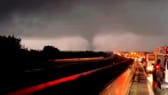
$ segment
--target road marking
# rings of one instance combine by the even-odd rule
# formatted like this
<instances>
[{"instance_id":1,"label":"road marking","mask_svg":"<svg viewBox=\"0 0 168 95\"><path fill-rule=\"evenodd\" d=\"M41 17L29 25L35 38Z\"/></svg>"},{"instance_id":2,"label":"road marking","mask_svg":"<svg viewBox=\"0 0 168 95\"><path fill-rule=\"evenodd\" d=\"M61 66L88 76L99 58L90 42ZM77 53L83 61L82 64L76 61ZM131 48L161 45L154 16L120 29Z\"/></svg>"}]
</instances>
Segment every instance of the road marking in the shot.
<instances>
[{"instance_id":1,"label":"road marking","mask_svg":"<svg viewBox=\"0 0 168 95\"><path fill-rule=\"evenodd\" d=\"M149 95L154 95L153 89L152 88L150 84L148 83L150 82L147 82L148 92L149 90Z\"/></svg>"},{"instance_id":2,"label":"road marking","mask_svg":"<svg viewBox=\"0 0 168 95\"><path fill-rule=\"evenodd\" d=\"M147 76L148 78L147 74L146 74L144 69L142 65L143 64L140 64L141 68L143 68L143 69L144 74L147 79L147 86L149 94L150 95L154 95L154 94L153 90L151 86L153 85L151 84L150 84L148 79Z\"/></svg>"},{"instance_id":3,"label":"road marking","mask_svg":"<svg viewBox=\"0 0 168 95\"><path fill-rule=\"evenodd\" d=\"M133 90L133 95L137 95L137 84Z\"/></svg>"}]
</instances>

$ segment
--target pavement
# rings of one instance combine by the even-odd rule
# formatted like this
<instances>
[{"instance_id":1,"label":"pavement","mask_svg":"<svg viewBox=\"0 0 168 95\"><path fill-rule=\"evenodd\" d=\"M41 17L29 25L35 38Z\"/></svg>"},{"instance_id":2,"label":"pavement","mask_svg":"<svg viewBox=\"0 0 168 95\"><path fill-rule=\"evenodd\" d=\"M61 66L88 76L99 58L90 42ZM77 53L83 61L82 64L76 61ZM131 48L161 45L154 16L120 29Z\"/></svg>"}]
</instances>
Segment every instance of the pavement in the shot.
<instances>
[{"instance_id":1,"label":"pavement","mask_svg":"<svg viewBox=\"0 0 168 95\"><path fill-rule=\"evenodd\" d=\"M128 95L154 95L153 88L152 90L152 85L150 85L149 80L148 82L147 76L144 69L140 63L135 63L137 66L136 71L133 77L132 81Z\"/></svg>"},{"instance_id":2,"label":"pavement","mask_svg":"<svg viewBox=\"0 0 168 95\"><path fill-rule=\"evenodd\" d=\"M153 78L152 74L149 74L145 73L145 71L141 63L135 62L132 66L132 68L127 70L126 72L125 72L119 77L104 89L99 95L168 95L168 90L160 90L157 86L156 90L154 87L153 89ZM133 76L130 76L131 75ZM128 91L125 91L126 90Z\"/></svg>"}]
</instances>

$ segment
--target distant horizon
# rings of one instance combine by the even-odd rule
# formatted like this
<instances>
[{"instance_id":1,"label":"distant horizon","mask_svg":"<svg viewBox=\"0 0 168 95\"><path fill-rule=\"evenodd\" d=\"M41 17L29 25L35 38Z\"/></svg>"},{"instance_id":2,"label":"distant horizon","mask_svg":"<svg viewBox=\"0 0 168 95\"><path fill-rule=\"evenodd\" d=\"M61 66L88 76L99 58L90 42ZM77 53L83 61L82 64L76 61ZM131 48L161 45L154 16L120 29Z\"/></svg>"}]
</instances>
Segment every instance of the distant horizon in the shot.
<instances>
[{"instance_id":1,"label":"distant horizon","mask_svg":"<svg viewBox=\"0 0 168 95\"><path fill-rule=\"evenodd\" d=\"M50 41L46 40L34 41L32 42L31 40L27 40L25 43L23 39L21 42L21 43L25 48L38 50L42 50L44 46L49 46L47 45L51 46L55 46L53 47L60 49L58 50L67 51L114 51L112 52L117 51L152 51L156 48L158 47L156 47L150 50L138 50L134 49L130 50L118 49L111 49L107 48L103 49L97 49L97 50L93 48L92 49L82 48L84 49L78 48L76 48L68 49L64 47L62 49L61 46L60 46L55 43L54 44L53 38L52 40L48 40Z\"/></svg>"},{"instance_id":2,"label":"distant horizon","mask_svg":"<svg viewBox=\"0 0 168 95\"><path fill-rule=\"evenodd\" d=\"M33 38L33 39L31 38L25 39L21 37L14 35L0 35L3 36L13 36L17 38L21 39L21 44L23 48L38 50L42 50L44 47L45 46L55 46L53 47L57 48L62 51L114 51L112 52L119 51L149 51L149 52L154 50L156 48L161 47L159 46L155 47L152 49L147 50L149 49L144 50L146 49L142 50L136 49L116 49L116 48L114 49L110 48L112 49L106 48L96 49L96 47L94 48L93 46L89 46L89 44L86 44L88 45L84 47L83 45L86 45L84 44L80 44L83 46L80 46L84 48L76 47L68 47L69 43L68 45L63 44L65 43L61 44L62 43L61 40L55 41L53 41L57 39L53 38L45 38L47 39L39 38L41 39L37 38ZM91 49L87 47L92 47ZM166 45L161 45L164 46ZM65 47L67 46L68 48ZM62 41L64 41L63 39Z\"/></svg>"}]
</instances>

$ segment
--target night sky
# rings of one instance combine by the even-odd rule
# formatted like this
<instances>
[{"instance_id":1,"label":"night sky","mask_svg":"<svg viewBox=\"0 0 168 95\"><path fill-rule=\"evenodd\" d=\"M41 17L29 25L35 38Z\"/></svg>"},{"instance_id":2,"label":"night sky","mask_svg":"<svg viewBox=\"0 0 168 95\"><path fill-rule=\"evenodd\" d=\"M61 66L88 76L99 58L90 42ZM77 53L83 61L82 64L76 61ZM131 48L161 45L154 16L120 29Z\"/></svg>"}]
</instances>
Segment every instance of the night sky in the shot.
<instances>
[{"instance_id":1,"label":"night sky","mask_svg":"<svg viewBox=\"0 0 168 95\"><path fill-rule=\"evenodd\" d=\"M168 0L0 0L0 35L14 35L22 39L22 45L28 48L38 49L42 49L43 45L52 45L62 50L125 50L152 50L157 47L168 44Z\"/></svg>"}]
</instances>

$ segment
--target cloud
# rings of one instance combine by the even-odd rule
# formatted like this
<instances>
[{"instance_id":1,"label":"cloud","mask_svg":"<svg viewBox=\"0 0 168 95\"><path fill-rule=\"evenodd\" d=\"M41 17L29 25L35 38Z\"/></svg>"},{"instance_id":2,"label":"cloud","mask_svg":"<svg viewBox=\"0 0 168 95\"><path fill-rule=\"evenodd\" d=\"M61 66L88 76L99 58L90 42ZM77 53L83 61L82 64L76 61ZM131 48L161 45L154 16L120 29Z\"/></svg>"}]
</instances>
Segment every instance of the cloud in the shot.
<instances>
[{"instance_id":1,"label":"cloud","mask_svg":"<svg viewBox=\"0 0 168 95\"><path fill-rule=\"evenodd\" d=\"M97 0L97 2L89 1L88 0L79 2L75 0L69 1L65 0L61 1L53 0L46 1L42 0L42 1L37 0L31 1L27 1L26 0L27 4L18 0L15 5L20 5L20 7L13 6L13 11L8 14L9 15L5 22L1 22L1 26L7 23L8 26L2 28L4 30L10 31L5 34L10 34L11 30L15 30L14 33L15 34L23 36L49 36L55 35L74 34L78 33L87 36L96 34L100 30L111 27L116 27L120 28L122 27L135 33L141 35L149 35L147 36L153 35L164 34L167 28L168 16L167 8L168 2L164 1L152 1L148 0L144 1L140 0L125 0L127 1L122 0L118 1L114 0ZM40 35L39 34L40 31Z\"/></svg>"},{"instance_id":2,"label":"cloud","mask_svg":"<svg viewBox=\"0 0 168 95\"><path fill-rule=\"evenodd\" d=\"M124 51L129 50L133 50L137 48L138 47L134 45L137 43L137 42L139 38L137 38L139 37L135 35L130 33L124 34L111 33L107 33L103 34L101 33L99 34L94 37L93 44L96 50L102 50L111 51L126 50Z\"/></svg>"},{"instance_id":3,"label":"cloud","mask_svg":"<svg viewBox=\"0 0 168 95\"><path fill-rule=\"evenodd\" d=\"M167 45L168 42L166 36L168 35L162 36L149 36L151 37L144 36L140 36L133 34L130 32L131 33L126 33L122 34L118 33L98 33L94 38L93 43L92 43L95 50L113 51L144 51L148 50L149 51L153 51L154 49L155 48L161 46Z\"/></svg>"},{"instance_id":4,"label":"cloud","mask_svg":"<svg viewBox=\"0 0 168 95\"><path fill-rule=\"evenodd\" d=\"M122 48L126 50L131 49L151 49L157 45L166 44L166 40L168 33L167 34L168 20L168 1L164 0L98 0L94 1L88 0L28 0L24 1L20 0L16 0L11 2L8 0L0 3L3 10L0 10L2 19L0 19L0 35L6 35L13 34L19 36L24 39L29 38L29 40L35 41L37 44L39 40L33 40L36 39L43 39L44 41L48 39L62 40L66 42L67 41L66 37L78 37L87 41L79 40L83 43L88 43L89 47L93 46L97 49L103 49L110 50L111 48L115 49ZM111 45L105 48L103 41L105 42L112 39ZM129 39L127 42L128 44L119 45L118 43L124 43L125 40L121 38ZM135 41L138 41L141 45L137 46ZM62 46L63 50L64 48L69 46ZM114 35L109 37L108 35ZM26 42L29 44L29 41ZM79 42L79 46L81 46ZM60 43L57 44L61 45ZM53 43L56 44L56 42Z\"/></svg>"},{"instance_id":5,"label":"cloud","mask_svg":"<svg viewBox=\"0 0 168 95\"><path fill-rule=\"evenodd\" d=\"M42 49L43 47L47 45L51 45L56 47L61 50L88 50L89 48L89 42L85 39L83 37L77 36L64 36L66 37L56 38L41 39L37 38L36 39L34 38L35 39L29 38L25 38L21 41L22 45L26 48L38 49Z\"/></svg>"}]
</instances>

